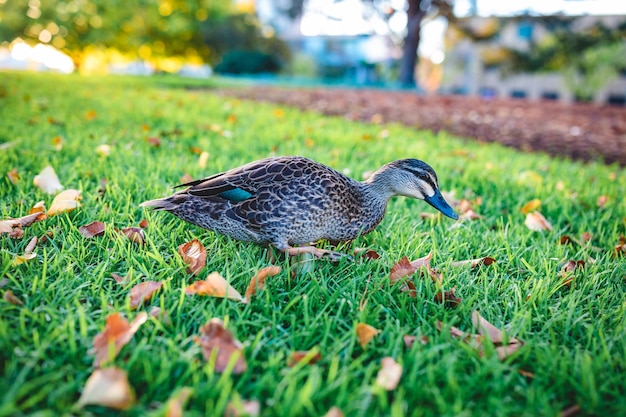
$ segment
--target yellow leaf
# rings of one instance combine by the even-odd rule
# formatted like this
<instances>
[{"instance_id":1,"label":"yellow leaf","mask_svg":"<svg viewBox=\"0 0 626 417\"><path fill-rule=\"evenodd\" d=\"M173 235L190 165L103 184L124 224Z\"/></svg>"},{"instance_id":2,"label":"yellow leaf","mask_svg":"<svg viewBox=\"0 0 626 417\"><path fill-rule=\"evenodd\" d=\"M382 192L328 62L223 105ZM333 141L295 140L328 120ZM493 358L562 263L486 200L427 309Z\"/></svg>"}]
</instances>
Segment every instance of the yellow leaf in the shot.
<instances>
[{"instance_id":1,"label":"yellow leaf","mask_svg":"<svg viewBox=\"0 0 626 417\"><path fill-rule=\"evenodd\" d=\"M209 157L209 153L205 151L203 151L200 155L198 161L198 163L201 168L205 168L207 164Z\"/></svg>"},{"instance_id":2,"label":"yellow leaf","mask_svg":"<svg viewBox=\"0 0 626 417\"><path fill-rule=\"evenodd\" d=\"M79 190L68 189L58 194L54 199L47 213L50 217L51 216L71 211L81 206L79 202L81 198L81 191Z\"/></svg>"},{"instance_id":3,"label":"yellow leaf","mask_svg":"<svg viewBox=\"0 0 626 417\"><path fill-rule=\"evenodd\" d=\"M16 266L24 263L37 257L36 253L30 253L26 254L26 253L23 255L16 255L13 260L12 265Z\"/></svg>"},{"instance_id":4,"label":"yellow leaf","mask_svg":"<svg viewBox=\"0 0 626 417\"><path fill-rule=\"evenodd\" d=\"M248 301L240 295L218 272L213 272L204 280L200 280L195 282L186 288L186 294L193 295L193 294L210 296L222 298L227 298L245 303Z\"/></svg>"},{"instance_id":5,"label":"yellow leaf","mask_svg":"<svg viewBox=\"0 0 626 417\"><path fill-rule=\"evenodd\" d=\"M124 410L130 408L135 401L135 397L128 381L126 372L116 367L102 369L97 369L91 374L86 383L84 389L78 402L78 406L82 407L89 404L98 405L119 410Z\"/></svg>"},{"instance_id":6,"label":"yellow leaf","mask_svg":"<svg viewBox=\"0 0 626 417\"><path fill-rule=\"evenodd\" d=\"M525 204L524 204L520 210L523 214L527 214L538 209L541 205L541 200L537 199L532 199L534 200L531 200Z\"/></svg>"},{"instance_id":7,"label":"yellow leaf","mask_svg":"<svg viewBox=\"0 0 626 417\"><path fill-rule=\"evenodd\" d=\"M357 337L362 347L365 348L366 346L373 337L380 333L380 331L372 326L364 323L358 323L356 329Z\"/></svg>"}]
</instances>

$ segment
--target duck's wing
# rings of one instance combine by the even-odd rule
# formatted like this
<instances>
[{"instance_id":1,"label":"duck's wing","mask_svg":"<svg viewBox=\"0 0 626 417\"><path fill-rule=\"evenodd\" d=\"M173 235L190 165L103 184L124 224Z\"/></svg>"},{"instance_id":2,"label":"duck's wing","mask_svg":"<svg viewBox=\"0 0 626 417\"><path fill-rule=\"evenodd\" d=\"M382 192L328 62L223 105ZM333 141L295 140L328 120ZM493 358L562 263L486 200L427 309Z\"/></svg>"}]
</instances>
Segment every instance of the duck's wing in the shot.
<instances>
[{"instance_id":1,"label":"duck's wing","mask_svg":"<svg viewBox=\"0 0 626 417\"><path fill-rule=\"evenodd\" d=\"M304 171L311 166L314 162L302 157L272 157L249 163L240 167L199 180L180 185L177 187L190 187L185 192L194 196L204 198L220 197L235 202L240 202L254 197L261 189L287 182L304 175Z\"/></svg>"}]
</instances>

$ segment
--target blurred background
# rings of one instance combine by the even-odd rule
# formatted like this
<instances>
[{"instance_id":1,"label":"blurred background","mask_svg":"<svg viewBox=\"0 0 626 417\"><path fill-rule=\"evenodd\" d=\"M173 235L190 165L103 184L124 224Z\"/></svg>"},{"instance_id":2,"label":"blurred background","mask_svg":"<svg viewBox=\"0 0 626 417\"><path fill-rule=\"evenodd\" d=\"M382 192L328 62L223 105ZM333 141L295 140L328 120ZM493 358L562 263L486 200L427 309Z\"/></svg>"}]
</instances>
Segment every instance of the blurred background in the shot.
<instances>
[{"instance_id":1,"label":"blurred background","mask_svg":"<svg viewBox=\"0 0 626 417\"><path fill-rule=\"evenodd\" d=\"M415 90L419 92L553 100L567 102L590 102L626 106L626 1L604 0L529 0L518 1L476 0L135 0L0 0L0 69L29 70L87 74L127 74L151 76L170 73L187 77L208 78L216 75L252 79L256 82L283 84L361 86Z\"/></svg>"}]
</instances>

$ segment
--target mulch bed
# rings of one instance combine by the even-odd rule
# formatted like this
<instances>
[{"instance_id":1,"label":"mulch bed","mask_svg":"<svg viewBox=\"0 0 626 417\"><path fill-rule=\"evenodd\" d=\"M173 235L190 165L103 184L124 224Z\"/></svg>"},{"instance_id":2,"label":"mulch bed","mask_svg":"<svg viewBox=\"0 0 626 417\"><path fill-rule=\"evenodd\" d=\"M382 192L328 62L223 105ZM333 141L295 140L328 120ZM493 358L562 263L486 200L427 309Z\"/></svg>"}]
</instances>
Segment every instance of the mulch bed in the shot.
<instances>
[{"instance_id":1,"label":"mulch bed","mask_svg":"<svg viewBox=\"0 0 626 417\"><path fill-rule=\"evenodd\" d=\"M436 132L444 130L458 136L488 142L497 142L526 151L542 151L552 155L561 155L584 161L597 160L626 166L626 108L588 104L563 104L556 102L498 98L489 100L476 97L454 96L428 96L402 91L369 90L365 89L334 89L288 88L268 86L234 89L220 89L219 93L226 96L284 104L325 114L343 116L348 119L370 122L396 122L422 129L428 129Z\"/></svg>"}]
</instances>

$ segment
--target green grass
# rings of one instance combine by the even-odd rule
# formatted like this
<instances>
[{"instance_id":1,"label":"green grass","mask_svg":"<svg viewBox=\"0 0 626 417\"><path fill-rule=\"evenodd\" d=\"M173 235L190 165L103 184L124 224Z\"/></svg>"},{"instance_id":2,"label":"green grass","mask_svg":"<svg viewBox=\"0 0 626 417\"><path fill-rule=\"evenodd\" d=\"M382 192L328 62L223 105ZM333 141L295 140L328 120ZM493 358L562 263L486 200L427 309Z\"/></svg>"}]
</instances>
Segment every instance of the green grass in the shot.
<instances>
[{"instance_id":1,"label":"green grass","mask_svg":"<svg viewBox=\"0 0 626 417\"><path fill-rule=\"evenodd\" d=\"M280 118L274 106L219 97L210 90L185 90L188 84L169 81L3 73L0 77L0 143L14 142L0 151L0 219L25 215L35 202L53 200L33 186L32 178L50 163L65 187L83 190L82 208L27 227L22 241L0 236L0 279L6 278L0 293L10 290L25 303L19 307L0 300L0 416L67 414L79 397L92 368L91 343L112 311L134 318L128 302L128 288L144 280L165 281L163 289L138 312L159 305L171 316L171 327L151 318L122 350L113 364L127 371L138 403L122 415L163 414L165 401L181 386L194 387L186 416L222 415L227 403L237 397L260 400L263 416L318 416L337 405L348 416L522 416L555 415L577 403L583 415L624 415L626 411L626 263L612 252L626 226L626 177L620 167L567 161L398 126L361 124L285 108ZM438 172L441 189L468 198L482 197L481 220L453 225L452 220L421 220L418 213L434 211L423 202L399 198L391 200L386 218L376 230L353 244L378 250L382 258L369 262L316 263L314 269L290 279L292 266L282 261L283 269L249 305L208 297L186 297L181 289L196 279L187 275L176 247L196 237L208 248L207 267L200 277L217 270L242 293L253 273L267 264L264 249L207 232L165 213L149 213L138 207L141 201L167 195L185 172L197 178L273 154L300 154L360 177L394 159L417 157L430 163ZM244 346L248 369L243 375L217 374L206 364L194 339L202 325L215 316L221 318ZM437 320L472 332L472 310L526 343L514 356L501 363L489 348L484 356L436 329ZM457 309L447 309L432 300L438 289L432 281L415 274L416 299L388 285L389 269L402 257L416 258L434 252L433 265L443 273L445 290L455 286L463 301ZM399 387L388 393L374 387L377 373L384 356L392 356L405 368ZM527 230L520 207L534 197L542 200L541 211L555 227L550 233ZM150 221L144 248L114 236L113 228L136 226L143 217ZM14 255L22 253L30 238L53 230L54 238L36 247L37 258L18 267L11 264ZM291 351L317 348L324 357L317 365L286 367ZM558 268L569 259L587 261L570 288L563 287ZM364 351L356 340L355 327L361 321L382 330ZM494 256L498 263L475 270L451 267L452 260ZM77 228L98 219L108 224L105 237L85 240ZM581 247L557 244L563 233L578 239L584 231L593 234L591 242ZM426 335L431 342L404 348L403 335ZM109 415L111 410L90 405L73 415ZM208 165L202 170L192 146L211 152ZM112 152L106 159L93 152L97 144L111 144ZM130 277L130 285L120 286L109 276L113 272ZM22 179L13 186L4 173L16 167ZM162 138L158 149L145 141L149 135ZM595 206L600 195L610 196L605 208ZM63 149L56 150L51 140L62 136ZM107 179L106 194L98 196L102 178ZM534 378L523 377L518 370L533 372ZM367 287L365 309L358 308ZM213 124L231 133L219 134ZM383 128L389 137L378 137Z\"/></svg>"}]
</instances>

